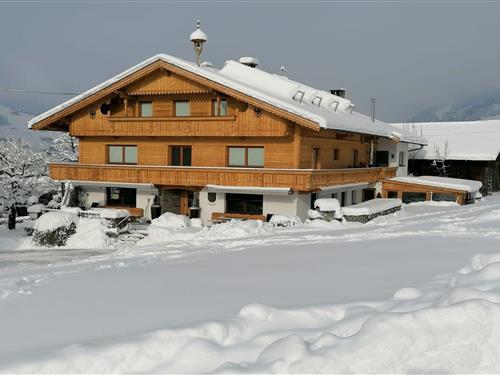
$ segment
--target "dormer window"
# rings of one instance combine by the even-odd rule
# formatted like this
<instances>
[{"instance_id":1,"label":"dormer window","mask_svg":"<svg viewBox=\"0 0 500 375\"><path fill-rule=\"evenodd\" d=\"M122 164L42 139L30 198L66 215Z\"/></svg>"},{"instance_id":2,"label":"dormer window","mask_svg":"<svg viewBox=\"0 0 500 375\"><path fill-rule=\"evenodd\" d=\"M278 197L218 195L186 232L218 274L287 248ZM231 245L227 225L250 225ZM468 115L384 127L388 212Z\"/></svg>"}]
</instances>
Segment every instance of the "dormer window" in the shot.
<instances>
[{"instance_id":1,"label":"dormer window","mask_svg":"<svg viewBox=\"0 0 500 375\"><path fill-rule=\"evenodd\" d=\"M143 117L152 117L153 115L153 109L152 102L150 101L143 101L141 102L140 103L140 116Z\"/></svg>"},{"instance_id":2,"label":"dormer window","mask_svg":"<svg viewBox=\"0 0 500 375\"><path fill-rule=\"evenodd\" d=\"M304 91L298 90L293 97L294 102L295 101L299 101L297 102L302 103L305 93Z\"/></svg>"},{"instance_id":3,"label":"dormer window","mask_svg":"<svg viewBox=\"0 0 500 375\"><path fill-rule=\"evenodd\" d=\"M334 100L334 101L331 102L329 106L333 111L337 111L339 104L339 102Z\"/></svg>"},{"instance_id":4,"label":"dormer window","mask_svg":"<svg viewBox=\"0 0 500 375\"><path fill-rule=\"evenodd\" d=\"M322 97L318 96L317 96L312 100L312 104L315 105L319 106L318 107L320 106L322 101Z\"/></svg>"}]
</instances>

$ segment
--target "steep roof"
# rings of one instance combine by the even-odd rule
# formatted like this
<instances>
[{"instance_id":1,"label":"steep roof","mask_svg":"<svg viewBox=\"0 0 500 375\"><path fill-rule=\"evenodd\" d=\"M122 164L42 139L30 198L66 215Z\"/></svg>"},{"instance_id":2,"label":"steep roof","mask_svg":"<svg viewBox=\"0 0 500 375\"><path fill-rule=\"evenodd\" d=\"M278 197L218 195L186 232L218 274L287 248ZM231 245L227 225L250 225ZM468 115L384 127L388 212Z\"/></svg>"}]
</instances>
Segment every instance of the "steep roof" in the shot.
<instances>
[{"instance_id":1,"label":"steep roof","mask_svg":"<svg viewBox=\"0 0 500 375\"><path fill-rule=\"evenodd\" d=\"M260 102L266 104L318 126L318 128L333 129L387 137L404 142L412 143L425 144L425 139L411 133L377 120L374 122L367 116L352 110L353 106L350 101L333 95L328 92L312 88L295 81L232 61L227 61L224 67L220 70L207 66L198 66L191 62L165 54L159 54L148 59L77 96L47 111L32 119L28 124L30 128L43 121L116 84L154 63L161 61L214 83L235 91Z\"/></svg>"},{"instance_id":2,"label":"steep roof","mask_svg":"<svg viewBox=\"0 0 500 375\"><path fill-rule=\"evenodd\" d=\"M484 120L480 121L454 122L432 122L409 124L392 124L401 129L406 129L410 128L419 134L422 134L428 141L428 145L414 155L416 159L434 160L436 157L436 147L443 153L446 141L448 144L448 155L445 157L449 160L468 160L481 161L496 160L500 152L500 120Z\"/></svg>"}]
</instances>

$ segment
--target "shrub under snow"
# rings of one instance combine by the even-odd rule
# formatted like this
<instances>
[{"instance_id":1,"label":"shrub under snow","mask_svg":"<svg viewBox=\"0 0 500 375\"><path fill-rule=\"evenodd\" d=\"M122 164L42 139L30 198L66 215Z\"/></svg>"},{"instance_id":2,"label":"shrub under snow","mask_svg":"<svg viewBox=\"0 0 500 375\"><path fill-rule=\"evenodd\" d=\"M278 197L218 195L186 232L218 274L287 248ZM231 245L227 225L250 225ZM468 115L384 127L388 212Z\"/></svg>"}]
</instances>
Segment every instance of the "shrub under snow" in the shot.
<instances>
[{"instance_id":1,"label":"shrub under snow","mask_svg":"<svg viewBox=\"0 0 500 375\"><path fill-rule=\"evenodd\" d=\"M49 247L56 246L64 246L70 236L76 232L76 224L78 221L78 216L69 212L53 211L45 214L36 220L33 226L33 243L38 246L45 246Z\"/></svg>"},{"instance_id":2,"label":"shrub under snow","mask_svg":"<svg viewBox=\"0 0 500 375\"><path fill-rule=\"evenodd\" d=\"M276 227L286 227L293 226L301 224L301 219L297 216L291 216L275 214L276 215L273 215L269 221L270 224Z\"/></svg>"}]
</instances>

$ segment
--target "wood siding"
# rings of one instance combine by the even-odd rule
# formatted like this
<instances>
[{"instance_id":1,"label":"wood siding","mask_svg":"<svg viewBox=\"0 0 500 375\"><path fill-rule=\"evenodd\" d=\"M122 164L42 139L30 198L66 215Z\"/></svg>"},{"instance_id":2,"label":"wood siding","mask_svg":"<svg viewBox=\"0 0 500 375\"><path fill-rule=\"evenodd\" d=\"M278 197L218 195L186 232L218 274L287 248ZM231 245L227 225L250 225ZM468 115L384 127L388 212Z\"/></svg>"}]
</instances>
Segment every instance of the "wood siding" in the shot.
<instances>
[{"instance_id":1,"label":"wood siding","mask_svg":"<svg viewBox=\"0 0 500 375\"><path fill-rule=\"evenodd\" d=\"M227 148L231 146L259 146L264 147L264 167L271 168L294 168L292 155L294 151L293 137L271 138L229 138L168 137L85 137L80 139L80 162L87 164L107 164L107 145L138 145L138 165L147 165L166 166L170 165L169 156L169 146L187 145L192 147L192 166L226 167L227 163Z\"/></svg>"},{"instance_id":2,"label":"wood siding","mask_svg":"<svg viewBox=\"0 0 500 375\"><path fill-rule=\"evenodd\" d=\"M403 192L420 193L426 193L426 200L431 200L432 193L448 193L456 195L456 202L461 205L465 204L467 192L462 190L444 188L420 184L415 184L396 181L384 181L383 184L382 194L384 198L387 198L390 191L397 192L398 198L403 199Z\"/></svg>"},{"instance_id":3,"label":"wood siding","mask_svg":"<svg viewBox=\"0 0 500 375\"><path fill-rule=\"evenodd\" d=\"M344 170L314 171L316 170L251 168L246 169L238 168L171 167L143 166L90 165L78 164L49 164L50 175L53 179L60 180L94 181L109 182L146 183L167 186L195 186L202 187L208 184L231 186L276 187L291 188L298 191L314 191L323 186L329 186L341 183L367 182L372 183L395 176L395 168L364 168Z\"/></svg>"}]
</instances>

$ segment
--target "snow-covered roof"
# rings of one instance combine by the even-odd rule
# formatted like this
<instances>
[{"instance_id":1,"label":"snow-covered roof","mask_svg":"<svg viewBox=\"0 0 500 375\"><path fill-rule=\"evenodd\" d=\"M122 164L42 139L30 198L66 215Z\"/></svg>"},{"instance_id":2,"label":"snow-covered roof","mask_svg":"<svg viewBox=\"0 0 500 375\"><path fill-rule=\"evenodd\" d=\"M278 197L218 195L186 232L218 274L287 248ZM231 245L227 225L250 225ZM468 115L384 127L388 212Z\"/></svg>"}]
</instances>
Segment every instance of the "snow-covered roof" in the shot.
<instances>
[{"instance_id":1,"label":"snow-covered roof","mask_svg":"<svg viewBox=\"0 0 500 375\"><path fill-rule=\"evenodd\" d=\"M415 158L420 159L432 160L436 159L436 147L443 155L446 142L448 143L446 159L451 160L496 160L500 152L500 120L482 120L480 121L454 122L432 122L409 124L392 124L402 129L409 129L423 135L428 141L428 145L420 151L416 153Z\"/></svg>"},{"instance_id":2,"label":"snow-covered roof","mask_svg":"<svg viewBox=\"0 0 500 375\"><path fill-rule=\"evenodd\" d=\"M191 62L165 54L159 54L146 60L77 96L51 109L32 119L29 123L29 127L77 103L157 61L165 62L246 95L287 112L311 121L323 128L381 136L404 142L422 144L426 143L424 138L378 120L374 122L367 116L353 110L354 106L349 100L333 95L327 91L315 89L282 76L266 72L257 68L253 68L232 60L226 62L223 68L219 70L215 68L206 66L199 66Z\"/></svg>"},{"instance_id":3,"label":"snow-covered roof","mask_svg":"<svg viewBox=\"0 0 500 375\"><path fill-rule=\"evenodd\" d=\"M431 176L420 176L418 177L408 176L406 177L395 177L390 179L391 181L430 186L450 189L459 190L470 192L476 192L480 190L483 184L479 181L445 177Z\"/></svg>"}]
</instances>

